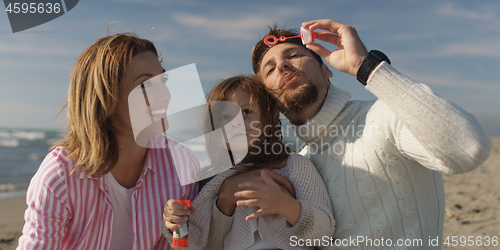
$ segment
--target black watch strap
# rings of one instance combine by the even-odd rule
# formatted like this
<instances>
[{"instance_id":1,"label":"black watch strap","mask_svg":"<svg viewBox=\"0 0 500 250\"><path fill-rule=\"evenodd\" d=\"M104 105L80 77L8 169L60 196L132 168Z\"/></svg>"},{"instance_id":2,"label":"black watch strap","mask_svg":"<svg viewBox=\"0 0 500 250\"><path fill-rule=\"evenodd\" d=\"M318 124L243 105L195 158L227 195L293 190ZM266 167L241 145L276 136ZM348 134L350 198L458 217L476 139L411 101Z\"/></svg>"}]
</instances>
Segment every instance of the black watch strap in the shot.
<instances>
[{"instance_id":1,"label":"black watch strap","mask_svg":"<svg viewBox=\"0 0 500 250\"><path fill-rule=\"evenodd\" d=\"M380 51L376 50L371 50L368 55L363 61L357 73L357 80L361 82L362 84L366 86L369 75L371 71L379 62L384 61L388 62L390 65L391 63L389 59L385 54Z\"/></svg>"}]
</instances>

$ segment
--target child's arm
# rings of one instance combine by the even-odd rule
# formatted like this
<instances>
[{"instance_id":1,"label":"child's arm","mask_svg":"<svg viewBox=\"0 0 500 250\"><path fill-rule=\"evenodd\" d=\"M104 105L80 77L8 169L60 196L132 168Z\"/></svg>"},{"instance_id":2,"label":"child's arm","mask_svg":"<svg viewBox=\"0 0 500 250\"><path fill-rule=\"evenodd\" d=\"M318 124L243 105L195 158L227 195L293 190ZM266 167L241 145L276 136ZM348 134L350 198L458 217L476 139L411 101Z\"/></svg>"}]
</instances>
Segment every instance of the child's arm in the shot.
<instances>
[{"instance_id":1,"label":"child's arm","mask_svg":"<svg viewBox=\"0 0 500 250\"><path fill-rule=\"evenodd\" d=\"M261 169L261 175L265 182L265 183L250 181L252 182L245 182L239 185L238 187L246 190L235 193L235 197L246 199L237 201L237 206L255 206L260 208L258 211L246 217L247 221L257 218L266 214L282 214L292 226L298 221L301 210L301 206L299 202L287 193L283 192L281 189L265 171Z\"/></svg>"},{"instance_id":2,"label":"child's arm","mask_svg":"<svg viewBox=\"0 0 500 250\"><path fill-rule=\"evenodd\" d=\"M236 205L236 203L240 198L233 196L238 191L242 191L242 189L238 186L242 183L250 181L265 183L259 170L254 170L249 172L237 174L223 181L222 186L221 184L219 195L217 201L217 205L221 212L227 216L231 216L234 212ZM287 190L286 191L293 196L295 196L295 191L293 187L287 178L269 170L265 169L267 175L271 177L279 186L283 191ZM284 162L273 166L271 169L278 169L286 165Z\"/></svg>"},{"instance_id":3,"label":"child's arm","mask_svg":"<svg viewBox=\"0 0 500 250\"><path fill-rule=\"evenodd\" d=\"M333 236L335 227L331 201L324 183L321 177L310 160L297 154L289 155L289 158L286 163L292 167L288 177L295 189L296 196L296 200L300 205L300 213L298 219L293 225L289 224L288 218L272 219L265 217L260 218L260 222L259 230L261 230L261 234L267 242L275 242L280 247L290 246L290 237L294 236L303 239L321 239L325 236L329 238ZM278 203L278 201L274 202L269 203Z\"/></svg>"}]
</instances>

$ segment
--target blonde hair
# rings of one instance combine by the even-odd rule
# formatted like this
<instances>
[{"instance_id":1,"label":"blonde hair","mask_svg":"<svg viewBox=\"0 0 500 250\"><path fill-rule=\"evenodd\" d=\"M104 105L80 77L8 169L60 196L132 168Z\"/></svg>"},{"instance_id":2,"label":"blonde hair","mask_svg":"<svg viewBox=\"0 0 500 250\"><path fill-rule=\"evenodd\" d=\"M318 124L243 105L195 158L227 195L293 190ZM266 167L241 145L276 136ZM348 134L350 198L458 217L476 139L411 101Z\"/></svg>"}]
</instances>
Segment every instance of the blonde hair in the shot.
<instances>
[{"instance_id":1,"label":"blonde hair","mask_svg":"<svg viewBox=\"0 0 500 250\"><path fill-rule=\"evenodd\" d=\"M159 56L153 43L145 39L141 39L130 33L124 33L111 36L102 37L85 50L72 67L67 103L62 107L61 112L66 107L67 115L65 119L69 123L65 129L69 131L63 140L57 143L52 147L63 146L69 151L69 155L76 163L73 167L72 174L77 168L82 168L87 175L98 177L105 175L115 166L118 158L118 148L114 130L111 120L111 116L119 100L119 84L124 75L126 66L130 63L134 56L143 52L150 51Z\"/></svg>"}]
</instances>

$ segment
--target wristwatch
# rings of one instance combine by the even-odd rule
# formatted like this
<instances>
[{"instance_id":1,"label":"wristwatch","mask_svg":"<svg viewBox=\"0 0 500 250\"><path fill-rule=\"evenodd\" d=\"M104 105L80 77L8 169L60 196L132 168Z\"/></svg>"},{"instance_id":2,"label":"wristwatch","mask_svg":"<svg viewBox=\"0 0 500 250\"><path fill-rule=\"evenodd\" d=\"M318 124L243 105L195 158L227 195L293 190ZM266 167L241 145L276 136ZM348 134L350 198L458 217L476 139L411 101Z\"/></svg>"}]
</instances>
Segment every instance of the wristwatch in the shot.
<instances>
[{"instance_id":1,"label":"wristwatch","mask_svg":"<svg viewBox=\"0 0 500 250\"><path fill-rule=\"evenodd\" d=\"M376 50L371 50L368 55L363 61L357 73L357 80L361 82L362 84L366 86L369 75L372 69L380 62L385 61L391 64L390 60L389 59L383 52Z\"/></svg>"}]
</instances>

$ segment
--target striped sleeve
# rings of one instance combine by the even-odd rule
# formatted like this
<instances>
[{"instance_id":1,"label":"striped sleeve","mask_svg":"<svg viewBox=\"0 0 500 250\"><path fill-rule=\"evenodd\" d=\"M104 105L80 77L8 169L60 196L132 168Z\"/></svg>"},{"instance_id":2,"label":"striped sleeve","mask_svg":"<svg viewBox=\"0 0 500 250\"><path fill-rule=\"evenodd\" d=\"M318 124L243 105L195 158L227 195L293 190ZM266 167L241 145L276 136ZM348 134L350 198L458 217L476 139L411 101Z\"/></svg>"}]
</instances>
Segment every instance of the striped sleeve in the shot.
<instances>
[{"instance_id":1,"label":"striped sleeve","mask_svg":"<svg viewBox=\"0 0 500 250\"><path fill-rule=\"evenodd\" d=\"M67 225L72 215L65 205L66 201L63 197L66 197L65 179L64 171L60 166L66 164L57 157L54 157L55 152L51 152L41 165L39 170L32 179L27 194L27 203L28 207L25 213L25 224L23 230L23 234L19 240L19 245L17 249L62 249L63 240L68 230Z\"/></svg>"},{"instance_id":2,"label":"striped sleeve","mask_svg":"<svg viewBox=\"0 0 500 250\"><path fill-rule=\"evenodd\" d=\"M184 186L196 182L195 178L194 178L200 169L200 165L198 160L190 148L183 144L173 139L168 138L168 143L171 154L173 159L173 163L181 186Z\"/></svg>"},{"instance_id":3,"label":"striped sleeve","mask_svg":"<svg viewBox=\"0 0 500 250\"><path fill-rule=\"evenodd\" d=\"M197 182L195 182L188 186L190 187L188 191L185 196L186 198L184 199L190 199L192 202L198 193L199 187L199 183ZM190 168L192 172L192 173L196 173L199 171L200 167L199 161L198 160L194 155L192 152L190 155Z\"/></svg>"}]
</instances>

